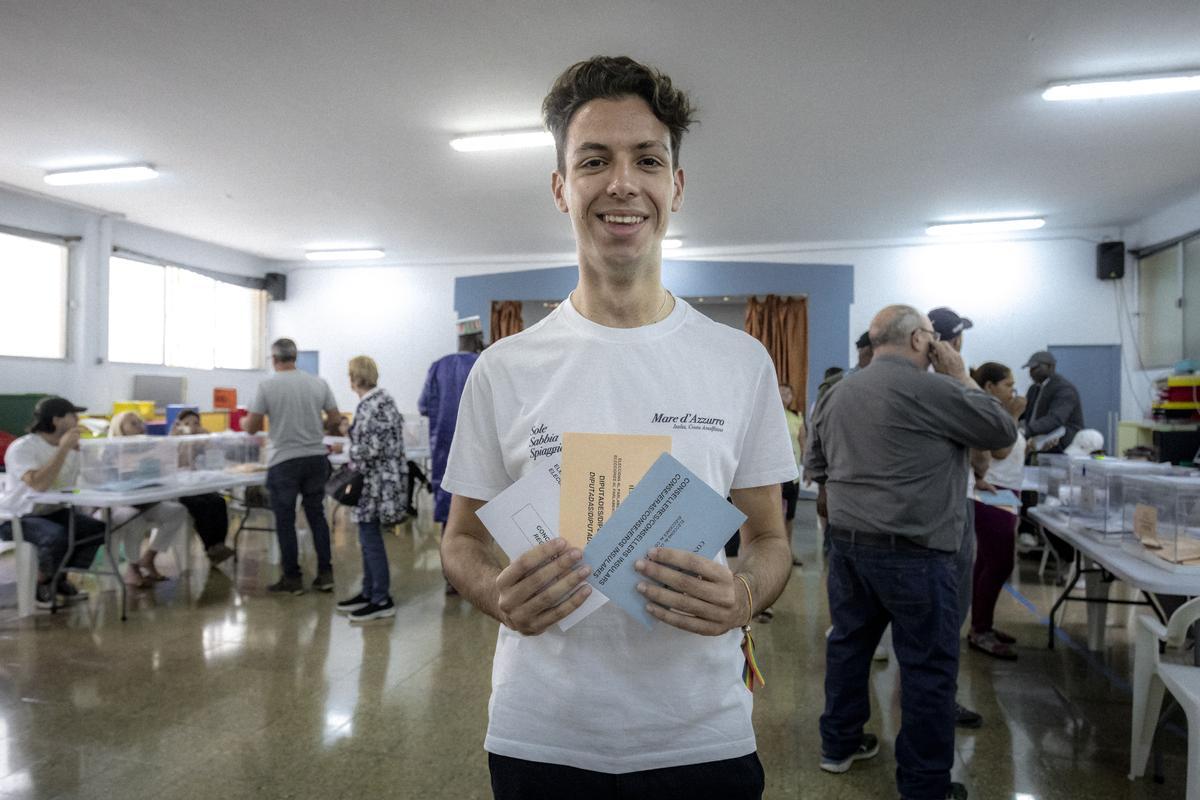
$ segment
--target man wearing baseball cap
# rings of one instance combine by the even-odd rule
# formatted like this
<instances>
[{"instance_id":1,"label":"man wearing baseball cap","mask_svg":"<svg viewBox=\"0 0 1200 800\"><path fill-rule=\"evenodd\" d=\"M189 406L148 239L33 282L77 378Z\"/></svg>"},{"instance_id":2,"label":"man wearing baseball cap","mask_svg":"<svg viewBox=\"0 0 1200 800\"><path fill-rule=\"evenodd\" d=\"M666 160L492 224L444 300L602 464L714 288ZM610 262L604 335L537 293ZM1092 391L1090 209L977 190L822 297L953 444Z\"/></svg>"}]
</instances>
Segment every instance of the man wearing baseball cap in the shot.
<instances>
[{"instance_id":1,"label":"man wearing baseball cap","mask_svg":"<svg viewBox=\"0 0 1200 800\"><path fill-rule=\"evenodd\" d=\"M53 577L68 550L68 527L74 515L76 544L68 566L85 569L91 564L99 545L103 542L104 524L71 508L32 502L29 493L72 488L78 478L79 466L78 444L82 430L78 423L78 413L86 410L60 397L50 396L37 401L28 434L14 441L5 454L6 486L0 497L0 508L20 517L23 538L38 550L38 584L36 590L36 603L39 608L52 608L55 591L69 601L87 597L62 575L56 587L52 585ZM12 524L4 521L0 526L0 539L12 540Z\"/></svg>"},{"instance_id":2,"label":"man wearing baseball cap","mask_svg":"<svg viewBox=\"0 0 1200 800\"><path fill-rule=\"evenodd\" d=\"M1036 351L1022 367L1028 369L1033 385L1027 393L1027 406L1019 421L1023 432L1027 438L1049 433L1060 427L1065 428L1065 433L1054 445L1042 452L1061 453L1070 445L1076 434L1084 425L1081 402L1076 387L1056 372L1056 359L1049 351Z\"/></svg>"},{"instance_id":3,"label":"man wearing baseball cap","mask_svg":"<svg viewBox=\"0 0 1200 800\"><path fill-rule=\"evenodd\" d=\"M939 340L950 343L957 352L961 352L962 342L961 337L964 331L973 327L973 323L970 319L960 316L949 307L939 307L930 311L928 315L933 328L939 334Z\"/></svg>"}]
</instances>

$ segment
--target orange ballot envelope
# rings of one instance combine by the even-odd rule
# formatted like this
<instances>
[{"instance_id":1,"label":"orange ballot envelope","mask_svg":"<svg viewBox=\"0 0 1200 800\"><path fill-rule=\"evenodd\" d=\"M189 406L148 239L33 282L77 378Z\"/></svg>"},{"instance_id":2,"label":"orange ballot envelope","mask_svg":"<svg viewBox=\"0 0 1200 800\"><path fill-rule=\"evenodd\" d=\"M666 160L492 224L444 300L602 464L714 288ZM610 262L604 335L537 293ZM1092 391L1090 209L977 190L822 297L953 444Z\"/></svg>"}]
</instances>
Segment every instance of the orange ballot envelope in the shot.
<instances>
[{"instance_id":1,"label":"orange ballot envelope","mask_svg":"<svg viewBox=\"0 0 1200 800\"><path fill-rule=\"evenodd\" d=\"M578 547L584 548L638 482L662 454L671 452L671 437L667 435L635 435L576 433L566 432L563 436L562 471L559 518L559 535Z\"/></svg>"}]
</instances>

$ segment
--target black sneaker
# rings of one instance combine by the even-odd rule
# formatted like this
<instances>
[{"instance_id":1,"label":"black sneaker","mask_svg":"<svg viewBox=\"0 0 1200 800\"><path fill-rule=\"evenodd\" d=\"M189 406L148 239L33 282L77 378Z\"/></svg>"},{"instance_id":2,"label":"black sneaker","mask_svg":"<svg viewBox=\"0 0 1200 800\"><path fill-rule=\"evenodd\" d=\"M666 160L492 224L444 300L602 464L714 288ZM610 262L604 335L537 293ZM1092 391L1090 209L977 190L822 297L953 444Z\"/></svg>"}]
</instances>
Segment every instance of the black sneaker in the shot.
<instances>
[{"instance_id":1,"label":"black sneaker","mask_svg":"<svg viewBox=\"0 0 1200 800\"><path fill-rule=\"evenodd\" d=\"M382 604L369 604L351 613L350 618L350 623L364 623L377 620L394 617L396 613L396 609L393 601L390 597Z\"/></svg>"},{"instance_id":2,"label":"black sneaker","mask_svg":"<svg viewBox=\"0 0 1200 800\"><path fill-rule=\"evenodd\" d=\"M300 575L292 576L284 575L275 583L268 586L266 591L274 593L289 593L293 595L301 595L305 592L302 579Z\"/></svg>"},{"instance_id":3,"label":"black sneaker","mask_svg":"<svg viewBox=\"0 0 1200 800\"><path fill-rule=\"evenodd\" d=\"M351 598L338 602L335 606L335 611L340 614L349 614L358 610L370 604L368 599L361 592Z\"/></svg>"},{"instance_id":4,"label":"black sneaker","mask_svg":"<svg viewBox=\"0 0 1200 800\"><path fill-rule=\"evenodd\" d=\"M334 587L334 580L332 571L318 573L312 584L312 588L317 591L329 593L333 591Z\"/></svg>"},{"instance_id":5,"label":"black sneaker","mask_svg":"<svg viewBox=\"0 0 1200 800\"><path fill-rule=\"evenodd\" d=\"M979 713L962 706L956 702L955 707L955 724L957 727L973 729L980 728L983 723L983 718Z\"/></svg>"},{"instance_id":6,"label":"black sneaker","mask_svg":"<svg viewBox=\"0 0 1200 800\"><path fill-rule=\"evenodd\" d=\"M847 772L854 761L870 759L877 755L879 751L879 745L877 737L871 734L864 734L861 742L856 751L846 758L841 760L834 760L822 755L819 768L827 772L838 774Z\"/></svg>"},{"instance_id":7,"label":"black sneaker","mask_svg":"<svg viewBox=\"0 0 1200 800\"><path fill-rule=\"evenodd\" d=\"M47 581L46 583L38 583L35 592L35 604L38 609L51 609L54 604L54 593L51 582Z\"/></svg>"},{"instance_id":8,"label":"black sneaker","mask_svg":"<svg viewBox=\"0 0 1200 800\"><path fill-rule=\"evenodd\" d=\"M64 577L60 577L57 587L57 593L68 602L80 602L86 600L89 596L87 591L80 590L72 583Z\"/></svg>"}]
</instances>

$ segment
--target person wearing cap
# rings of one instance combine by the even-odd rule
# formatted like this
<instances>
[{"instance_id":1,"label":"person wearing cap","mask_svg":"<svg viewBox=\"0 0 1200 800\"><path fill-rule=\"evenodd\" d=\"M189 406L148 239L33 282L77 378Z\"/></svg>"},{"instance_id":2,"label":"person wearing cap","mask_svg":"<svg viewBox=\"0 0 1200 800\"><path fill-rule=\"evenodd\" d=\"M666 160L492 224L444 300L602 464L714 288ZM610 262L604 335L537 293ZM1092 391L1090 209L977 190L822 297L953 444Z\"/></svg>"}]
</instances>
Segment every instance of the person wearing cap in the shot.
<instances>
[{"instance_id":1,"label":"person wearing cap","mask_svg":"<svg viewBox=\"0 0 1200 800\"><path fill-rule=\"evenodd\" d=\"M959 629L965 624L972 603L974 565L976 552L974 501L976 476L986 473L988 461L987 451L972 449L969 454L967 471L966 518L962 544L956 556L956 563L958 571L959 611ZM961 355L964 332L973 327L973 322L947 307L938 307L929 312L928 317L939 341L948 343L955 352ZM965 728L979 728L983 723L983 717L979 713L956 702L956 725Z\"/></svg>"},{"instance_id":2,"label":"person wearing cap","mask_svg":"<svg viewBox=\"0 0 1200 800\"><path fill-rule=\"evenodd\" d=\"M225 542L229 527L227 502L220 493L211 492L197 495L181 496L178 500L187 510L192 519L194 529L204 546L209 562L215 566L236 554ZM199 412L193 409L184 409L176 418L170 432L171 436L190 436L208 433L202 426ZM183 458L189 457L186 444L181 450L181 467Z\"/></svg>"},{"instance_id":3,"label":"person wearing cap","mask_svg":"<svg viewBox=\"0 0 1200 800\"><path fill-rule=\"evenodd\" d=\"M317 573L311 588L323 592L333 592L334 584L329 526L324 512L324 490L330 471L324 439L325 430L335 434L341 416L329 384L321 378L296 369L297 345L291 338L281 338L272 343L271 354L275 375L260 384L241 428L252 435L264 429L264 417L269 417L270 454L266 484L275 521L283 572L278 581L267 587L269 592L298 595L304 592L295 526L296 500L300 497L317 556Z\"/></svg>"},{"instance_id":4,"label":"person wearing cap","mask_svg":"<svg viewBox=\"0 0 1200 800\"><path fill-rule=\"evenodd\" d=\"M847 371L843 371L840 367L831 367L827 369L822 382L819 386L817 394L818 399L834 385L845 377L867 367L872 362L873 350L868 331L865 331L856 341L857 360L856 365Z\"/></svg>"},{"instance_id":5,"label":"person wearing cap","mask_svg":"<svg viewBox=\"0 0 1200 800\"><path fill-rule=\"evenodd\" d=\"M39 608L52 608L55 591L66 600L79 600L87 596L62 575L56 587L52 587L53 578L68 550L68 527L73 516L75 527L75 546L67 567L86 569L91 565L104 536L104 524L68 506L59 506L33 502L29 497L29 493L72 489L79 475L78 443L83 431L77 415L87 409L76 406L62 397L44 397L37 403L27 435L20 437L11 444L5 455L6 483L4 494L0 498L0 508L20 516L23 539L36 547L38 558L36 603ZM6 521L0 524L0 539L12 540L12 524Z\"/></svg>"},{"instance_id":6,"label":"person wearing cap","mask_svg":"<svg viewBox=\"0 0 1200 800\"><path fill-rule=\"evenodd\" d=\"M896 305L882 309L871 323L872 365L844 379L818 401L811 417L804 464L806 474L825 488L831 546L827 587L833 628L826 640L825 708L820 720L822 770L843 774L857 761L874 757L879 751L878 738L864 730L870 715L870 667L872 655L888 623L893 627L893 650L900 669L901 727L895 743L897 785L903 798L966 798L966 788L950 781L954 757L955 696L959 657L958 554L965 531L968 448L997 449L1013 445L1017 430L1012 416L970 378L957 351L947 342L940 342L928 318L910 306Z\"/></svg>"},{"instance_id":7,"label":"person wearing cap","mask_svg":"<svg viewBox=\"0 0 1200 800\"><path fill-rule=\"evenodd\" d=\"M1079 394L1075 386L1056 372L1056 359L1049 351L1036 351L1023 366L1028 369L1033 384L1027 392L1027 407L1020 420L1022 431L1027 438L1043 435L1063 427L1065 432L1054 445L1042 452L1062 453L1072 442L1075 436L1084 426L1083 414Z\"/></svg>"},{"instance_id":8,"label":"person wearing cap","mask_svg":"<svg viewBox=\"0 0 1200 800\"><path fill-rule=\"evenodd\" d=\"M458 351L440 358L431 365L418 400L419 413L428 418L431 466L428 478L432 486L435 501L433 519L444 528L448 520L452 495L441 487L455 432L459 406L468 376L484 348L481 322L477 316L460 320L456 324L458 335ZM445 585L446 594L456 594L454 587L446 580Z\"/></svg>"}]
</instances>

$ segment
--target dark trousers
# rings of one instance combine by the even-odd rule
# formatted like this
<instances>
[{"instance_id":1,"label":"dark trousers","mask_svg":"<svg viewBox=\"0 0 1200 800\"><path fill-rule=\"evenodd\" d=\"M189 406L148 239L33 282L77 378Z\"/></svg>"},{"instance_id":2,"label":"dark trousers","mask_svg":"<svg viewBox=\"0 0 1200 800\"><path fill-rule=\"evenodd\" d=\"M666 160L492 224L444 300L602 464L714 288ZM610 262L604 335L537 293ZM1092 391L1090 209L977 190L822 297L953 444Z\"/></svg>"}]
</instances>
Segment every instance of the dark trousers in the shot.
<instances>
[{"instance_id":1,"label":"dark trousers","mask_svg":"<svg viewBox=\"0 0 1200 800\"><path fill-rule=\"evenodd\" d=\"M640 800L645 797L660 800L688 800L710 797L726 800L758 800L764 791L764 772L756 753L737 758L691 765L618 774L595 772L566 766L522 760L488 753L493 795L496 800L556 800L561 797L576 800Z\"/></svg>"},{"instance_id":2,"label":"dark trousers","mask_svg":"<svg viewBox=\"0 0 1200 800\"><path fill-rule=\"evenodd\" d=\"M192 518L197 534L206 549L225 541L229 526L226 502L219 493L207 493L202 495L179 497L179 501L187 510Z\"/></svg>"},{"instance_id":3,"label":"dark trousers","mask_svg":"<svg viewBox=\"0 0 1200 800\"><path fill-rule=\"evenodd\" d=\"M318 573L332 572L330 540L330 532L325 518L323 505L324 487L330 472L329 461L322 454L284 461L268 469L266 484L275 520L283 571L286 576L301 576L295 527L295 503L299 495L311 531L318 562Z\"/></svg>"},{"instance_id":4,"label":"dark trousers","mask_svg":"<svg viewBox=\"0 0 1200 800\"><path fill-rule=\"evenodd\" d=\"M358 522L358 529L362 558L363 580L361 593L372 603L378 605L385 603L390 596L390 571L380 523L376 520Z\"/></svg>"},{"instance_id":5,"label":"dark trousers","mask_svg":"<svg viewBox=\"0 0 1200 800\"><path fill-rule=\"evenodd\" d=\"M69 509L61 509L46 515L29 515L21 517L22 536L25 541L35 546L38 557L38 566L42 581L50 580L65 556L68 548L68 528L70 516L74 515L76 545L71 559L67 566L82 569L90 568L99 547L103 542L105 526L103 522ZM11 522L5 522L0 525L0 538L10 542L13 538Z\"/></svg>"},{"instance_id":6,"label":"dark trousers","mask_svg":"<svg viewBox=\"0 0 1200 800\"><path fill-rule=\"evenodd\" d=\"M869 678L873 653L887 624L892 624L894 655L900 666L902 724L895 745L897 784L903 799L945 798L954 757L955 694L959 652L957 578L954 554L917 547L901 539L889 547L847 541L841 531L833 530L827 584L833 628L827 640L825 692L827 701L820 722L823 756L836 760L848 758L861 744L864 726L870 717Z\"/></svg>"},{"instance_id":7,"label":"dark trousers","mask_svg":"<svg viewBox=\"0 0 1200 800\"><path fill-rule=\"evenodd\" d=\"M984 633L993 629L995 606L1005 583L1011 574L1014 566L1014 543L1018 519L1016 515L998 507L975 502L975 532L977 551L973 577L974 596L971 614L972 630L978 633Z\"/></svg>"},{"instance_id":8,"label":"dark trousers","mask_svg":"<svg viewBox=\"0 0 1200 800\"><path fill-rule=\"evenodd\" d=\"M791 522L795 517L799 492L799 481L794 481L781 483L781 492L785 507L785 520Z\"/></svg>"}]
</instances>

